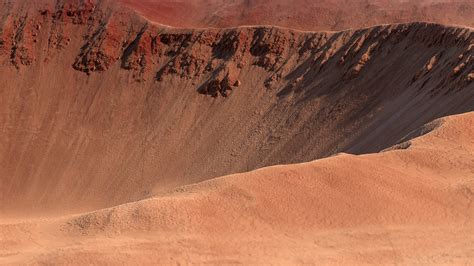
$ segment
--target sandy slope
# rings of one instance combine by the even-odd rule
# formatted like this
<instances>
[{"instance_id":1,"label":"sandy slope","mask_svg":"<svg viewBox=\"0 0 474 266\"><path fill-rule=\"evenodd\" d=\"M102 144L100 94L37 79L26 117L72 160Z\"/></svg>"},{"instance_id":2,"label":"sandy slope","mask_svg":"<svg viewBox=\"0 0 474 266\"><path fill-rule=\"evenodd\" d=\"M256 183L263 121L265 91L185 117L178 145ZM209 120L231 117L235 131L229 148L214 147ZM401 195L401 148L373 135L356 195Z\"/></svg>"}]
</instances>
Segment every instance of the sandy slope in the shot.
<instances>
[{"instance_id":1,"label":"sandy slope","mask_svg":"<svg viewBox=\"0 0 474 266\"><path fill-rule=\"evenodd\" d=\"M275 27L244 27L220 29L177 29L155 24L111 1L42 0L0 2L0 227L0 264L39 263L77 264L132 263L184 264L188 262L219 264L256 263L294 264L315 263L428 263L465 264L473 260L474 113L474 33L471 28L427 23L392 24L337 32L307 32ZM470 4L456 3L429 5L406 17L394 12L396 19L436 17L441 22L452 23L450 17L469 22ZM255 7L259 17L280 13L260 6L260 1L246 1L249 13ZM340 10L358 15L359 5ZM223 1L207 1L209 10ZM346 27L342 20L328 28ZM331 0L319 2L331 5L341 2ZM197 14L193 21L208 21ZM458 114L429 124L433 119ZM141 8L150 9L144 0ZM441 11L447 16L433 16Z\"/></svg>"},{"instance_id":2,"label":"sandy slope","mask_svg":"<svg viewBox=\"0 0 474 266\"><path fill-rule=\"evenodd\" d=\"M474 26L474 2L467 0L419 0L415 1L393 0L291 0L190 0L183 1L174 0L120 0L121 3L139 12L154 21L168 25L191 28L200 27L233 27L243 25L275 25L297 29L308 30L338 30L353 29L383 24L415 22L416 21L433 22L452 25Z\"/></svg>"},{"instance_id":3,"label":"sandy slope","mask_svg":"<svg viewBox=\"0 0 474 266\"><path fill-rule=\"evenodd\" d=\"M411 131L435 118L474 110L474 34L472 29L422 23L389 25L339 32L304 32L272 27L246 27L230 29L183 30L160 27L104 1L84 6L84 2L47 0L31 5L21 1L7 2L1 10L0 83L0 212L13 217L33 212L78 213L134 201L184 185L234 173L245 172L267 166L306 162L343 152L358 154L380 151L396 143Z\"/></svg>"},{"instance_id":4,"label":"sandy slope","mask_svg":"<svg viewBox=\"0 0 474 266\"><path fill-rule=\"evenodd\" d=\"M380 263L432 263L465 264L474 260L474 193L474 112L438 120L417 130L413 135L426 134L380 153L358 156L343 154L303 164L270 167L246 173L228 176L177 189L173 192L148 199L90 213L66 217L37 220L3 220L0 225L1 241L0 263L72 263L76 264L108 262L161 263L260 263Z\"/></svg>"}]
</instances>

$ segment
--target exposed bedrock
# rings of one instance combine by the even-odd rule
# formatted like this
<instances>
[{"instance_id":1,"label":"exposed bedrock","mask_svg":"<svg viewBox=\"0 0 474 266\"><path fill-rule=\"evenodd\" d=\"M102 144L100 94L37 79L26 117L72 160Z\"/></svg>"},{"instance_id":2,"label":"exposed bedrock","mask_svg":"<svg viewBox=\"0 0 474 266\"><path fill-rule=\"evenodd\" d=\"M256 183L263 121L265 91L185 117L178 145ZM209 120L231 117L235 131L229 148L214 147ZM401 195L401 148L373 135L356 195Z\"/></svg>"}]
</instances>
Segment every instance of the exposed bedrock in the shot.
<instances>
[{"instance_id":1,"label":"exposed bedrock","mask_svg":"<svg viewBox=\"0 0 474 266\"><path fill-rule=\"evenodd\" d=\"M226 29L191 30L160 27L105 1L40 1L30 5L7 1L0 5L0 120L2 135L0 142L0 212L12 212L11 203L29 210L58 210L80 205L84 210L136 200L185 184L271 165L310 161L340 152L359 153L377 152L396 144L413 130L438 117L474 110L474 36L471 29L421 23L390 25L339 32L303 32L271 27L246 27Z\"/></svg>"}]
</instances>

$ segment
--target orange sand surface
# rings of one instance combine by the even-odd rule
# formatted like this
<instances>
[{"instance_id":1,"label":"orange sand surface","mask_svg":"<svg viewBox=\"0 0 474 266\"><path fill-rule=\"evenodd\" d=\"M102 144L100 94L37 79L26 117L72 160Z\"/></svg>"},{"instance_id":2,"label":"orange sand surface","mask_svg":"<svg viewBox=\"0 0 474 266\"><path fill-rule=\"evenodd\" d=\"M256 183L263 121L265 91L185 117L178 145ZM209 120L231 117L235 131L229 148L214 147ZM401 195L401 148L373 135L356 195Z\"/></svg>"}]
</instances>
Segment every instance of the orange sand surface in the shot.
<instances>
[{"instance_id":1,"label":"orange sand surface","mask_svg":"<svg viewBox=\"0 0 474 266\"><path fill-rule=\"evenodd\" d=\"M303 164L275 166L246 173L227 176L179 188L172 192L131 203L83 214L50 218L1 221L0 264L31 263L162 263L171 264L192 262L218 264L252 263L293 264L316 263L389 263L468 264L474 260L474 193L474 112L437 120L422 128L426 134L380 153L357 156L344 154Z\"/></svg>"}]
</instances>

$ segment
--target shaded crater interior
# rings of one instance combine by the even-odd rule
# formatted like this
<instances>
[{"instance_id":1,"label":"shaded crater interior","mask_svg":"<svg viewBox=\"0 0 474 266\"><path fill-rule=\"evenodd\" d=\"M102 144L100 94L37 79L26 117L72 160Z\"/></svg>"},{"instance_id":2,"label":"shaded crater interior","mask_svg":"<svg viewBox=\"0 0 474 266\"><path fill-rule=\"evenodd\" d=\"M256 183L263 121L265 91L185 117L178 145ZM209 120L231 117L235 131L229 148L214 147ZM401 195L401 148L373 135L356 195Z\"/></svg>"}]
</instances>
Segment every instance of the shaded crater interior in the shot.
<instances>
[{"instance_id":1,"label":"shaded crater interior","mask_svg":"<svg viewBox=\"0 0 474 266\"><path fill-rule=\"evenodd\" d=\"M303 32L271 27L246 27L227 29L187 30L156 26L141 18L106 2L68 1L40 1L34 4L3 2L0 14L0 125L2 132L0 143L0 209L2 213L62 211L75 212L105 207L140 199L181 186L216 177L271 165L304 162L343 152L359 154L380 151L399 143L415 129L438 117L474 110L473 30L425 23L398 24L339 32Z\"/></svg>"}]
</instances>

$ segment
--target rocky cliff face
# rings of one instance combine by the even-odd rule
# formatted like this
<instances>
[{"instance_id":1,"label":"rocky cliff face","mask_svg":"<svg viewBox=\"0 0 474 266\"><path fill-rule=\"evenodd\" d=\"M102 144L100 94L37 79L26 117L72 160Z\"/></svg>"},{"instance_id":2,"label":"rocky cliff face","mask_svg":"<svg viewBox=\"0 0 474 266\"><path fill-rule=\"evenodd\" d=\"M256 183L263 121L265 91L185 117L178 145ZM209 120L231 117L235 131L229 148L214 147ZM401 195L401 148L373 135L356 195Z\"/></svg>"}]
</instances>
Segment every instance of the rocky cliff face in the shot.
<instances>
[{"instance_id":1,"label":"rocky cliff face","mask_svg":"<svg viewBox=\"0 0 474 266\"><path fill-rule=\"evenodd\" d=\"M27 208L67 208L68 203L82 199L86 209L140 198L182 184L275 164L302 162L342 152L362 153L379 151L396 143L415 128L437 117L474 109L474 34L471 29L421 23L390 25L339 32L303 32L272 27L248 27L198 30L176 29L156 25L108 1L53 0L28 3L20 1L3 1L0 10L0 93L0 125L4 137L0 140L1 206L6 210L9 201L21 202ZM74 186L87 183L89 191L75 191ZM41 187L28 188L24 183L43 183ZM96 200L109 192L107 202Z\"/></svg>"},{"instance_id":2,"label":"rocky cliff face","mask_svg":"<svg viewBox=\"0 0 474 266\"><path fill-rule=\"evenodd\" d=\"M81 46L72 64L74 69L87 73L107 71L112 65L117 64L133 73L137 80L153 77L160 81L167 76L176 75L186 79L198 79L211 76L217 78L205 80L210 84L221 83L229 76L235 84L239 69L251 65L258 66L272 74L267 85L288 74L284 70L294 68L300 62L309 60L314 62L312 67L321 70L332 57L338 57L338 66L343 70L345 79L355 78L380 50L389 53L391 48L403 41L412 41L429 47L436 46L455 46L465 50L461 54L451 76L462 76L466 81L471 73L465 66L469 66L472 56L472 31L468 29L446 27L434 24L418 23L382 26L367 29L334 33L317 33L301 32L278 28L258 27L215 30L179 30L156 26L123 10L118 10L105 1L62 1L37 3L35 7L29 8L18 3L4 2L1 50L4 59L17 68L32 64L39 50L47 49L49 55L70 45L73 37ZM443 54L435 54L414 79L428 72ZM213 91L210 87L203 91ZM224 85L223 89L234 84ZM11 12L20 8L19 12ZM43 60L49 60L48 55Z\"/></svg>"}]
</instances>

